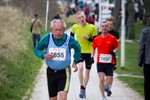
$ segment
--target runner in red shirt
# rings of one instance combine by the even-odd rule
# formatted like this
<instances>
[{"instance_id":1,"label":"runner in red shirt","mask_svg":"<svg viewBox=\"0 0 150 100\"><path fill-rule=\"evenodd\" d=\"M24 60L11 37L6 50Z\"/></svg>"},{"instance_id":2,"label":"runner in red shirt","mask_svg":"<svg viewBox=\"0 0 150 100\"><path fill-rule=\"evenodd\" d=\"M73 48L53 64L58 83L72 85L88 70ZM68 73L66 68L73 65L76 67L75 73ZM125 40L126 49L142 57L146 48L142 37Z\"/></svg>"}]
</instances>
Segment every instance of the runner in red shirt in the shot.
<instances>
[{"instance_id":1,"label":"runner in red shirt","mask_svg":"<svg viewBox=\"0 0 150 100\"><path fill-rule=\"evenodd\" d=\"M97 50L97 68L98 76L100 80L99 83L100 81L99 85L102 96L102 100L106 100L106 98L104 92L104 79L106 75L106 79L107 83L106 82L107 89L107 93L108 91L111 95L110 87L109 87L111 83L111 80L113 76L113 69L115 62L113 54L118 50L119 44L116 38L112 35L108 33L108 23L104 22L102 22L101 25L101 34L96 37L93 41L92 45L91 62L91 63L94 62L93 58L96 52L96 48Z\"/></svg>"}]
</instances>

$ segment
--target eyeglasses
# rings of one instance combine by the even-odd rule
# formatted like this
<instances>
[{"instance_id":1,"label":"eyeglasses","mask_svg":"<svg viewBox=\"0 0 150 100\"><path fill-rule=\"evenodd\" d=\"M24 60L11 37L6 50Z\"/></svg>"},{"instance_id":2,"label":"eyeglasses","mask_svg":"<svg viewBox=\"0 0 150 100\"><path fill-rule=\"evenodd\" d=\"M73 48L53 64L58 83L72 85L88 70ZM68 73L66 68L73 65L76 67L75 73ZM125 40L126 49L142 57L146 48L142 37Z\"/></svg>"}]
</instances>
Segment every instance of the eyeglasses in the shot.
<instances>
[{"instance_id":1,"label":"eyeglasses","mask_svg":"<svg viewBox=\"0 0 150 100\"><path fill-rule=\"evenodd\" d=\"M63 32L63 29L54 29L54 32Z\"/></svg>"}]
</instances>

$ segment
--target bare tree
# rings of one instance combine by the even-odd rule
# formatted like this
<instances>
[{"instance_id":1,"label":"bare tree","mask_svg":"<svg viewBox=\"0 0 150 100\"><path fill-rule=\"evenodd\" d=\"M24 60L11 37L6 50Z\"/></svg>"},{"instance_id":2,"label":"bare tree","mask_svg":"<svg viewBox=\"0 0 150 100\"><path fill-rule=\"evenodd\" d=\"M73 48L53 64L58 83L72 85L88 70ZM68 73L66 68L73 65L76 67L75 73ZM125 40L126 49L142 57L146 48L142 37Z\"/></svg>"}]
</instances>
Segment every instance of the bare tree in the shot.
<instances>
[{"instance_id":1,"label":"bare tree","mask_svg":"<svg viewBox=\"0 0 150 100\"><path fill-rule=\"evenodd\" d=\"M23 14L29 16L33 16L34 13L38 13L40 18L45 18L46 8L46 0L10 0L11 2L10 4L13 6L17 7L18 9L22 10ZM58 5L56 0L50 0L49 5L50 5L49 8L49 17L50 19L54 17L53 16L57 13L55 12L60 11L60 5Z\"/></svg>"},{"instance_id":2,"label":"bare tree","mask_svg":"<svg viewBox=\"0 0 150 100\"><path fill-rule=\"evenodd\" d=\"M120 25L121 21L121 0L116 0L115 3L115 7L113 11L113 15L116 20L116 24L114 28L117 30L119 30L121 23Z\"/></svg>"},{"instance_id":3,"label":"bare tree","mask_svg":"<svg viewBox=\"0 0 150 100\"><path fill-rule=\"evenodd\" d=\"M145 20L145 22L148 22L147 20L150 15L150 8L149 4L150 6L150 1L148 0L143 0L145 11L145 16L144 14ZM146 23L148 24L150 23Z\"/></svg>"},{"instance_id":4,"label":"bare tree","mask_svg":"<svg viewBox=\"0 0 150 100\"><path fill-rule=\"evenodd\" d=\"M134 39L135 38L134 25L134 13L133 4L133 0L127 0L127 5L126 3L127 7L126 5L126 11L128 11L128 14L129 15L125 14L127 16L124 16L128 19L127 20L125 24L127 24L127 25L126 29L127 27L126 32L128 29L128 35L129 39ZM115 3L115 7L113 12L113 16L116 18L116 22L115 29L118 30L119 30L121 23L121 18L122 14L121 13L121 0L116 0ZM126 33L127 35L127 32Z\"/></svg>"},{"instance_id":5,"label":"bare tree","mask_svg":"<svg viewBox=\"0 0 150 100\"><path fill-rule=\"evenodd\" d=\"M131 39L135 39L135 35L134 24L135 23L134 20L134 13L133 0L127 0L127 5L128 15L128 19L127 23L128 27L128 38Z\"/></svg>"},{"instance_id":6,"label":"bare tree","mask_svg":"<svg viewBox=\"0 0 150 100\"><path fill-rule=\"evenodd\" d=\"M0 0L0 6L5 6L6 5L4 0Z\"/></svg>"},{"instance_id":7,"label":"bare tree","mask_svg":"<svg viewBox=\"0 0 150 100\"><path fill-rule=\"evenodd\" d=\"M0 0L0 6L6 6L10 0Z\"/></svg>"}]
</instances>

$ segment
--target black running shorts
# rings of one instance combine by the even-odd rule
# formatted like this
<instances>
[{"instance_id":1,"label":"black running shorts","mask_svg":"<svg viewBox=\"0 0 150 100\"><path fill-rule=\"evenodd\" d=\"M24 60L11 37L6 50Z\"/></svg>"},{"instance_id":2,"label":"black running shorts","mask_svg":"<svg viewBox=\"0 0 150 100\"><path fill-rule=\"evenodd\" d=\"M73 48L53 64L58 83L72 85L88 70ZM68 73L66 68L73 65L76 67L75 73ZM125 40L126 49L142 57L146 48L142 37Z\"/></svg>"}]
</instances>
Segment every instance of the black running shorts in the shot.
<instances>
[{"instance_id":1,"label":"black running shorts","mask_svg":"<svg viewBox=\"0 0 150 100\"><path fill-rule=\"evenodd\" d=\"M69 89L70 79L71 74L70 67L66 67L65 69L61 70L54 70L49 67L47 69L47 79L48 85L49 97L54 97L58 95L56 94L60 91L64 91L68 92Z\"/></svg>"},{"instance_id":2,"label":"black running shorts","mask_svg":"<svg viewBox=\"0 0 150 100\"><path fill-rule=\"evenodd\" d=\"M89 69L90 70L92 65L89 63L91 58L91 54L89 53L81 53L80 62L86 61L85 62L86 69Z\"/></svg>"},{"instance_id":3,"label":"black running shorts","mask_svg":"<svg viewBox=\"0 0 150 100\"><path fill-rule=\"evenodd\" d=\"M98 63L97 66L97 72L103 72L107 75L105 76L113 76L113 69L114 65L109 63Z\"/></svg>"}]
</instances>

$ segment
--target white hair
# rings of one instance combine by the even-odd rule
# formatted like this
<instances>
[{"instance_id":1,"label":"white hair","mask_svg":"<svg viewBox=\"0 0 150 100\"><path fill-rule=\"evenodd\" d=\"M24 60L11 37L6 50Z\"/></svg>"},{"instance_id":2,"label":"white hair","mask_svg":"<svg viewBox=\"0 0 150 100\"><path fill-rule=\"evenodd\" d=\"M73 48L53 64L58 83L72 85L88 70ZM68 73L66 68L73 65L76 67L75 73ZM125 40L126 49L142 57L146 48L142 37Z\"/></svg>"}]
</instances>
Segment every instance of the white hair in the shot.
<instances>
[{"instance_id":1,"label":"white hair","mask_svg":"<svg viewBox=\"0 0 150 100\"><path fill-rule=\"evenodd\" d=\"M62 23L64 28L66 28L66 24L63 20L59 19L56 19L52 20L50 24L50 28L53 28L55 23L57 22L61 22Z\"/></svg>"}]
</instances>

